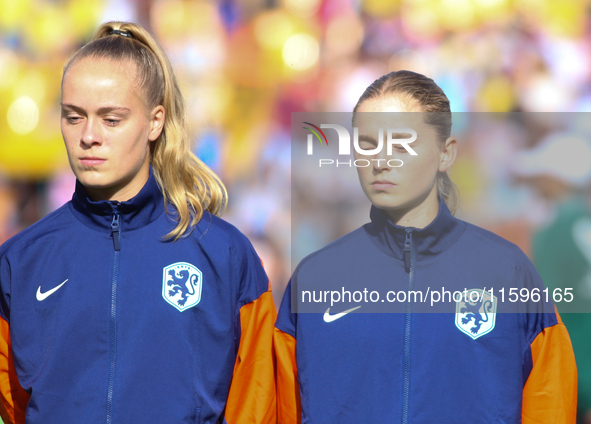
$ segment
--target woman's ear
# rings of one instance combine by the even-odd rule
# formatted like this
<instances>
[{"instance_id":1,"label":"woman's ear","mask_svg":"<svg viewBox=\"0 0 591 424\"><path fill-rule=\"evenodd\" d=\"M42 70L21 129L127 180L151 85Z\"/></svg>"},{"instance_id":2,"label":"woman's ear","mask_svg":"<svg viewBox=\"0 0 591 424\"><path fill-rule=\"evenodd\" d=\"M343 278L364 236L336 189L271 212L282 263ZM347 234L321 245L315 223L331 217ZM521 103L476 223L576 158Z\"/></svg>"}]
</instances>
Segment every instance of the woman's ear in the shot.
<instances>
[{"instance_id":1,"label":"woman's ear","mask_svg":"<svg viewBox=\"0 0 591 424\"><path fill-rule=\"evenodd\" d=\"M457 143L457 139L453 136L449 136L446 140L443 148L440 153L439 172L444 172L448 170L454 162L457 155L457 150L458 148Z\"/></svg>"},{"instance_id":2,"label":"woman's ear","mask_svg":"<svg viewBox=\"0 0 591 424\"><path fill-rule=\"evenodd\" d=\"M150 132L148 137L149 141L155 141L160 135L163 129L165 117L165 108L161 105L157 105L152 111L150 117Z\"/></svg>"}]
</instances>

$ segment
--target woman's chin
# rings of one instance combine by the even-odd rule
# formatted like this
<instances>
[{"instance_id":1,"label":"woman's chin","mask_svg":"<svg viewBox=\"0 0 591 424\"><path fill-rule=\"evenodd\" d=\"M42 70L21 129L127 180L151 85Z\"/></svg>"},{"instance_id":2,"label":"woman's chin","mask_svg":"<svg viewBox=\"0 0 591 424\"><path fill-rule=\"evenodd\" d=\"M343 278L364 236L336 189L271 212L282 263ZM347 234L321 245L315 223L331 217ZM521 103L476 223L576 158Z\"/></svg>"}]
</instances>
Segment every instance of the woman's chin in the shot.
<instances>
[{"instance_id":1,"label":"woman's chin","mask_svg":"<svg viewBox=\"0 0 591 424\"><path fill-rule=\"evenodd\" d=\"M113 183L104 178L99 177L95 176L82 175L77 177L79 181L85 188L92 189L105 189L113 185Z\"/></svg>"},{"instance_id":2,"label":"woman's chin","mask_svg":"<svg viewBox=\"0 0 591 424\"><path fill-rule=\"evenodd\" d=\"M370 201L373 205L379 209L386 210L397 210L402 209L405 203L405 199L402 199L400 195L390 193L382 192L375 192L371 193L366 193Z\"/></svg>"}]
</instances>

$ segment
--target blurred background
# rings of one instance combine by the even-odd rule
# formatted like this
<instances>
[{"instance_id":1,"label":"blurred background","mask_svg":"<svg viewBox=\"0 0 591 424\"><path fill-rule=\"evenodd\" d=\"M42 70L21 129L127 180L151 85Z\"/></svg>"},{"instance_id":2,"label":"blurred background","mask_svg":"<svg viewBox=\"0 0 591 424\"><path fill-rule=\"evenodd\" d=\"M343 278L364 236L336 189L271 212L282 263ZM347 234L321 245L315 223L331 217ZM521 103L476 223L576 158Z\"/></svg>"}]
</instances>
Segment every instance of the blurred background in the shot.
<instances>
[{"instance_id":1,"label":"blurred background","mask_svg":"<svg viewBox=\"0 0 591 424\"><path fill-rule=\"evenodd\" d=\"M0 0L0 243L71 199L74 183L60 133L60 85L62 68L69 55L82 46L101 22L109 20L136 21L154 33L171 58L188 105L190 129L198 156L217 172L228 187L230 199L225 218L249 236L262 258L273 284L275 300L279 302L292 269L305 254L354 229L357 224L339 218L310 223L299 215L292 221L292 196L290 122L292 112L350 112L367 85L391 70L408 69L433 77L449 97L453 112L551 112L555 115L578 112L577 124L566 129L588 144L587 112L591 111L591 27L590 0L159 0ZM516 127L486 128L460 142L461 153L451 175L460 188L462 203L457 216L493 231L519 245L532 259L548 285L591 284L589 273L591 250L590 176L584 168L573 179L569 158L552 166L552 151L546 152L553 134L566 128L543 125L549 115L543 115L525 134ZM576 340L591 339L591 324L573 319L567 324L575 345L582 388L580 405L583 412L591 409L591 345ZM321 207L322 191L302 188L302 181L294 181L299 206ZM361 195L337 188L336 195L344 206L363 201ZM578 270L566 280L556 277L565 268ZM577 167L591 166L583 152ZM291 240L298 241L298 252L292 252Z\"/></svg>"}]
</instances>

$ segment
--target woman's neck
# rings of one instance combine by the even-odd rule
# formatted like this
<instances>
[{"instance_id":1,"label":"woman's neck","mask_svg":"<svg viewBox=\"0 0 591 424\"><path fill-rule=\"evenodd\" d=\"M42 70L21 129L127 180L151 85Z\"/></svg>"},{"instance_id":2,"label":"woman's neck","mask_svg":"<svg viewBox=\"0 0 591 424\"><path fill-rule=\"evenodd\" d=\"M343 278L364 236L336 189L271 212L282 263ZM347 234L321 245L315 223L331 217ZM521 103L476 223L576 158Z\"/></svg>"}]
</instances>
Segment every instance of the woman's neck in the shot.
<instances>
[{"instance_id":1,"label":"woman's neck","mask_svg":"<svg viewBox=\"0 0 591 424\"><path fill-rule=\"evenodd\" d=\"M385 210L385 212L394 224L405 227L423 228L429 225L437 216L439 209L439 195L437 189L437 184L434 187L425 198L419 199L417 203L408 207L408 208L396 210Z\"/></svg>"}]
</instances>

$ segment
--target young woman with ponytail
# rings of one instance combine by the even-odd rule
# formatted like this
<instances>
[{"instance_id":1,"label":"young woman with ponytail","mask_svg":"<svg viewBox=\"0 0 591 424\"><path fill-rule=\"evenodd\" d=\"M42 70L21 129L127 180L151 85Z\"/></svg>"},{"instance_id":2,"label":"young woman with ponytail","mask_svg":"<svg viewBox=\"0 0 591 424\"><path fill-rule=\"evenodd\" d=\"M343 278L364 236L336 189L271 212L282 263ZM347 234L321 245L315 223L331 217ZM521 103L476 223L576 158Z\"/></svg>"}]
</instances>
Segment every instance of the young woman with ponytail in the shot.
<instances>
[{"instance_id":1,"label":"young woman with ponytail","mask_svg":"<svg viewBox=\"0 0 591 424\"><path fill-rule=\"evenodd\" d=\"M61 126L71 168L78 179L72 201L0 246L0 413L5 423L210 423L245 424L275 423L276 415L272 334L276 315L268 281L260 260L249 241L238 230L218 217L226 207L227 193L220 179L193 154L186 129L184 102L168 58L149 33L136 24L120 22L103 23L90 42L75 53L64 67L61 103L62 111Z\"/></svg>"},{"instance_id":2,"label":"young woman with ponytail","mask_svg":"<svg viewBox=\"0 0 591 424\"><path fill-rule=\"evenodd\" d=\"M452 118L448 98L432 79L410 71L396 71L379 78L366 89L353 111L353 125L358 128L359 148L369 152L355 157L372 165L357 168L361 186L371 203L370 223L338 239L302 260L293 274L279 310L274 339L277 362L278 414L279 424L304 423L341 424L376 423L525 423L569 424L575 422L577 374L569 335L551 303L509 308L505 304L493 303L485 291L514 288L540 291L545 287L532 264L518 247L489 232L454 217L458 193L447 173L457 154L457 139L451 134ZM418 138L410 144L416 156L400 146L389 157L376 136L384 128L414 129ZM305 292L320 291L331 294L322 311L305 311ZM441 297L445 289L449 300L433 307L416 299L419 292L426 296L436 290ZM350 294L364 291L372 290L368 301ZM471 293L470 300L457 300L455 293ZM343 296L341 302L327 288ZM478 294L481 300L475 302L471 294Z\"/></svg>"}]
</instances>

